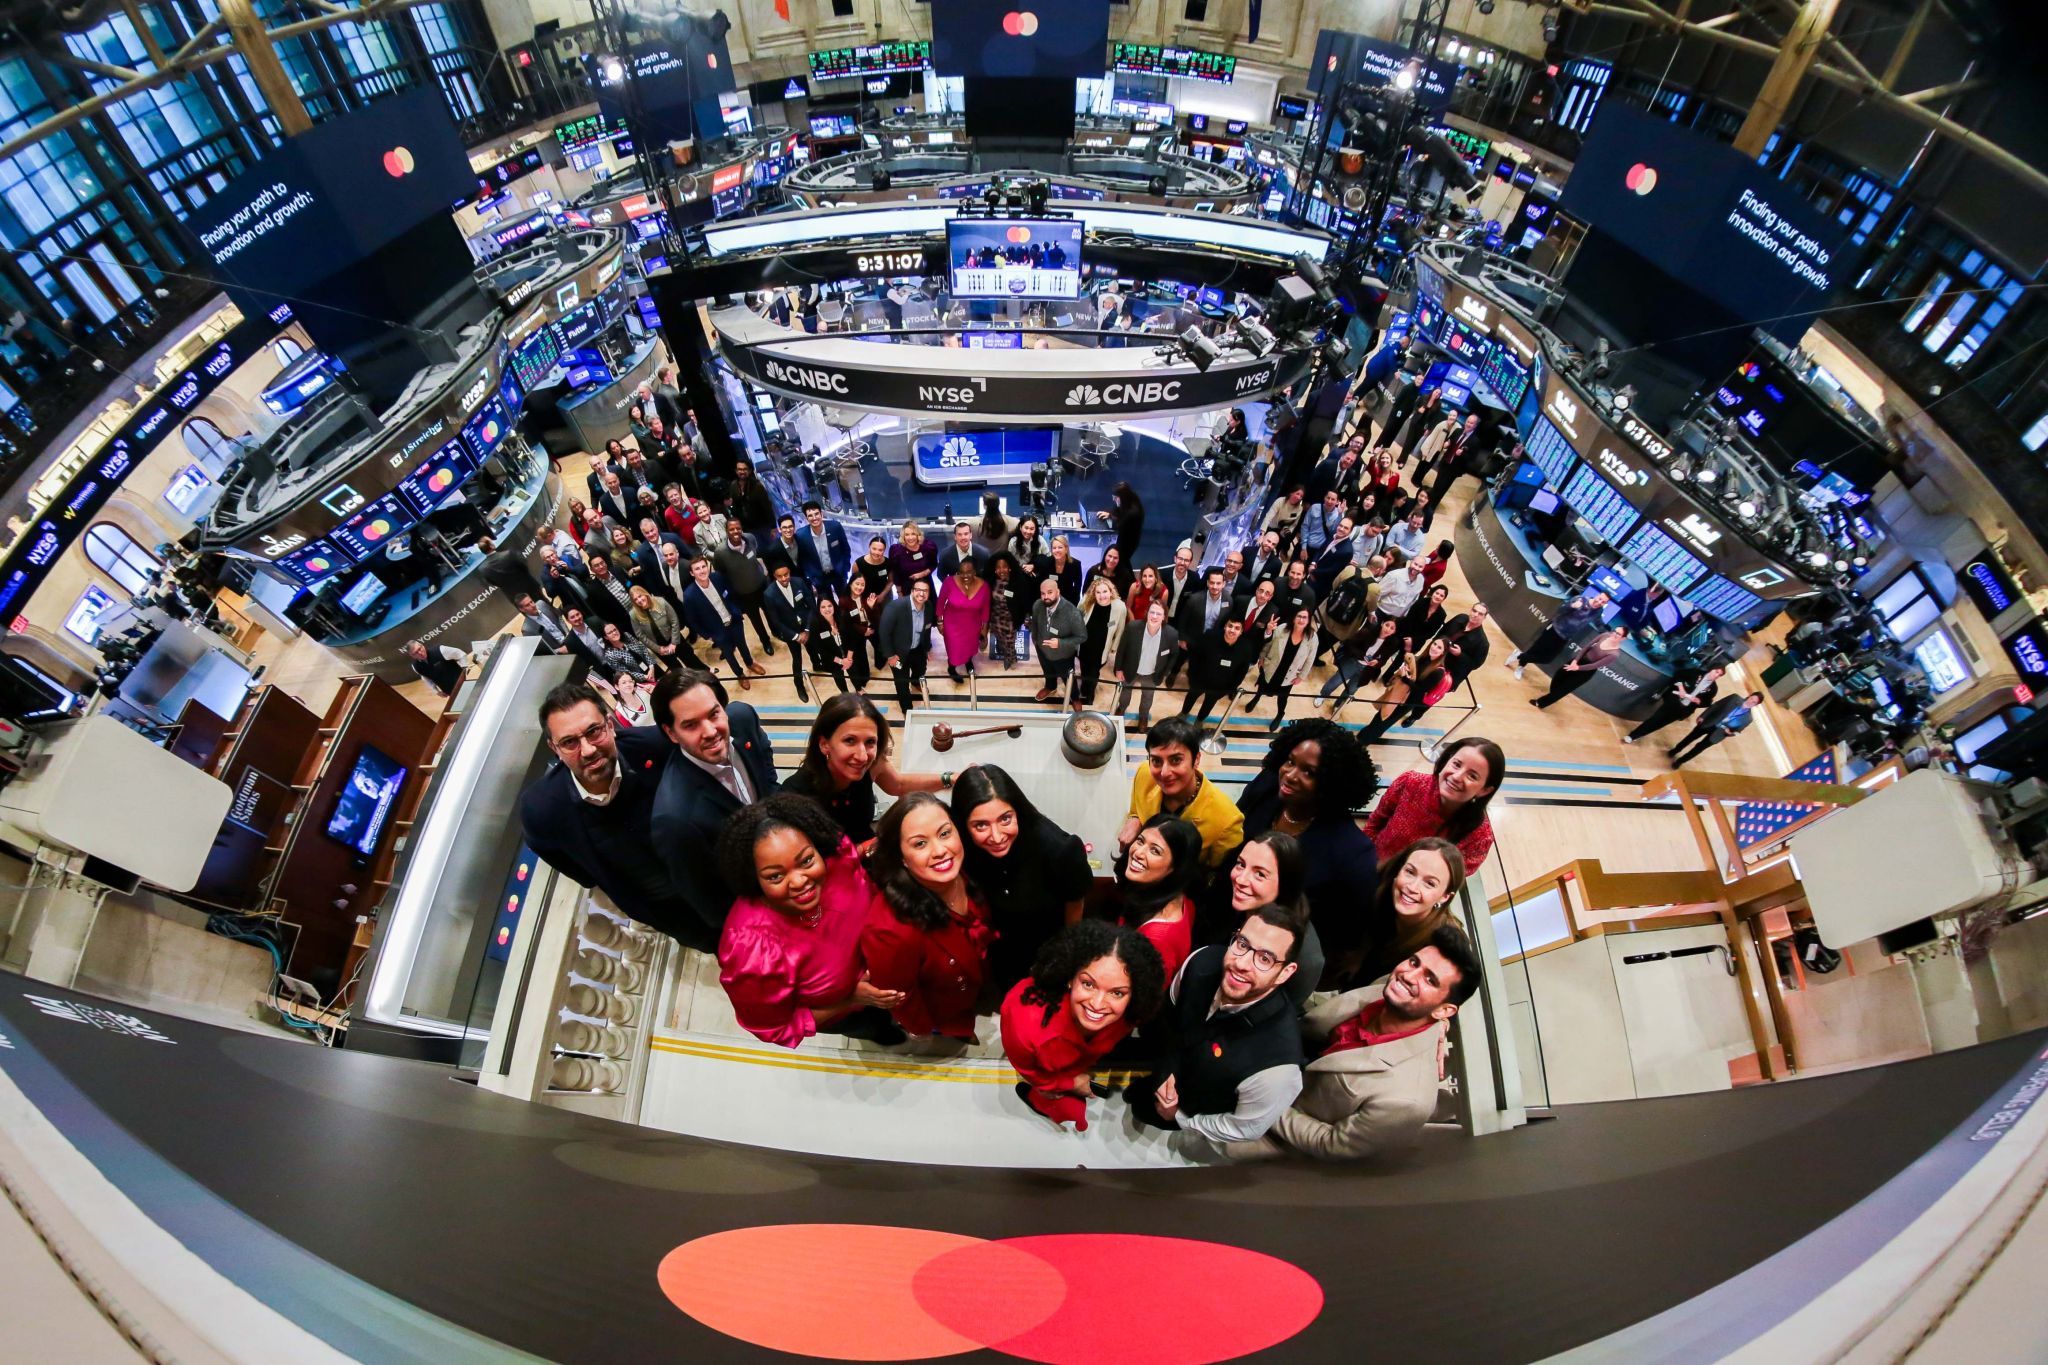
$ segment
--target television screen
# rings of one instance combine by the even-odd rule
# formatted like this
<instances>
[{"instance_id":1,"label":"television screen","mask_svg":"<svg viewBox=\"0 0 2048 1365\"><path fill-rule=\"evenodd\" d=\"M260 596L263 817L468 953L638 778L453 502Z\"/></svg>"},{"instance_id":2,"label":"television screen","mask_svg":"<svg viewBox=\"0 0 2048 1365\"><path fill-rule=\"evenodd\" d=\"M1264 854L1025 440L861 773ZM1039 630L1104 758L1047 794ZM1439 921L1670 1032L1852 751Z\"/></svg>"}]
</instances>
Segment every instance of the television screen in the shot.
<instances>
[{"instance_id":1,"label":"television screen","mask_svg":"<svg viewBox=\"0 0 2048 1365\"><path fill-rule=\"evenodd\" d=\"M984 0L932 0L931 64L936 73L948 76L1101 78L1105 70L1104 58L1109 38L1109 0L1036 0L1026 9Z\"/></svg>"},{"instance_id":2,"label":"television screen","mask_svg":"<svg viewBox=\"0 0 2048 1365\"><path fill-rule=\"evenodd\" d=\"M1668 633L1676 631L1682 623L1683 613L1676 598L1666 597L1657 602L1652 609L1652 620L1660 631Z\"/></svg>"},{"instance_id":3,"label":"television screen","mask_svg":"<svg viewBox=\"0 0 2048 1365\"><path fill-rule=\"evenodd\" d=\"M402 506L396 494L389 494L376 499L333 531L332 538L344 550L358 559L365 559L381 551L393 537L402 532L414 519Z\"/></svg>"},{"instance_id":4,"label":"television screen","mask_svg":"<svg viewBox=\"0 0 2048 1365\"><path fill-rule=\"evenodd\" d=\"M456 440L443 445L438 452L399 483L397 492L416 514L423 517L439 505L459 486L474 467L471 457Z\"/></svg>"},{"instance_id":5,"label":"television screen","mask_svg":"<svg viewBox=\"0 0 2048 1365\"><path fill-rule=\"evenodd\" d=\"M360 615L387 591L387 584L374 574L367 574L339 598L341 607L352 614Z\"/></svg>"},{"instance_id":6,"label":"television screen","mask_svg":"<svg viewBox=\"0 0 2048 1365\"><path fill-rule=\"evenodd\" d=\"M849 137L856 135L855 115L848 113L810 114L809 119L810 130L814 137L828 138Z\"/></svg>"},{"instance_id":7,"label":"television screen","mask_svg":"<svg viewBox=\"0 0 2048 1365\"><path fill-rule=\"evenodd\" d=\"M1276 103L1275 113L1277 118L1294 119L1302 119L1308 117L1311 103L1306 96L1280 96Z\"/></svg>"},{"instance_id":8,"label":"television screen","mask_svg":"<svg viewBox=\"0 0 2048 1365\"><path fill-rule=\"evenodd\" d=\"M366 858L372 855L409 770L373 746L364 745L359 751L350 774L343 785L325 831L327 835L347 845Z\"/></svg>"},{"instance_id":9,"label":"television screen","mask_svg":"<svg viewBox=\"0 0 2048 1365\"><path fill-rule=\"evenodd\" d=\"M951 291L958 298L1077 298L1080 293L1082 226L1078 219L954 218L947 222Z\"/></svg>"},{"instance_id":10,"label":"television screen","mask_svg":"<svg viewBox=\"0 0 2048 1365\"><path fill-rule=\"evenodd\" d=\"M1528 505L1531 511L1541 514L1555 513L1560 508L1560 501L1556 493L1546 488L1539 488L1531 497Z\"/></svg>"}]
</instances>

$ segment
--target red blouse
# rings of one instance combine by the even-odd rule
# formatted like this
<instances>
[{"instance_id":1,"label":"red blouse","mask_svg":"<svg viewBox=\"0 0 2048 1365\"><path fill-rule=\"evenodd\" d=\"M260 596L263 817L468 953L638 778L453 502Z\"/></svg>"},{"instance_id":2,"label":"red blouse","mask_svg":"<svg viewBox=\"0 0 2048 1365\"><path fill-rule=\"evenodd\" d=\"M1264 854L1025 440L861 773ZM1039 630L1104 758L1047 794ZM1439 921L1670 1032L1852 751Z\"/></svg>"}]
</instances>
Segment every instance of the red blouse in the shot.
<instances>
[{"instance_id":1,"label":"red blouse","mask_svg":"<svg viewBox=\"0 0 2048 1365\"><path fill-rule=\"evenodd\" d=\"M949 916L946 923L933 931L910 925L899 919L882 894L872 897L861 937L861 954L874 987L905 992L906 999L893 1010L896 1022L914 1037L935 1033L971 1039L975 1033L976 1003L983 983L986 953L995 936L986 906L970 900L970 919L965 921Z\"/></svg>"},{"instance_id":2,"label":"red blouse","mask_svg":"<svg viewBox=\"0 0 2048 1365\"><path fill-rule=\"evenodd\" d=\"M1158 951L1165 965L1165 979L1170 982L1192 950L1192 932L1196 912L1192 902L1183 896L1180 917L1177 921L1163 921L1155 917L1138 926L1137 931L1151 942Z\"/></svg>"},{"instance_id":3,"label":"red blouse","mask_svg":"<svg viewBox=\"0 0 2048 1365\"><path fill-rule=\"evenodd\" d=\"M1363 825L1364 832L1374 841L1380 867L1389 866L1410 844L1421 838L1442 836L1445 824L1434 772L1420 768L1394 778ZM1495 838L1488 818L1457 844L1469 872L1481 866Z\"/></svg>"},{"instance_id":4,"label":"red blouse","mask_svg":"<svg viewBox=\"0 0 2048 1365\"><path fill-rule=\"evenodd\" d=\"M1034 983L1028 976L1012 987L1000 1008L1001 1035L1006 1058L1033 1090L1071 1090L1075 1076L1089 1071L1132 1031L1123 1018L1092 1036L1082 1032L1068 998L1060 998L1049 1012L1046 1006L1025 1002L1023 995ZM1055 1098L1032 1093L1026 1102L1056 1124L1073 1122L1081 1132L1087 1129L1085 1099L1067 1096Z\"/></svg>"}]
</instances>

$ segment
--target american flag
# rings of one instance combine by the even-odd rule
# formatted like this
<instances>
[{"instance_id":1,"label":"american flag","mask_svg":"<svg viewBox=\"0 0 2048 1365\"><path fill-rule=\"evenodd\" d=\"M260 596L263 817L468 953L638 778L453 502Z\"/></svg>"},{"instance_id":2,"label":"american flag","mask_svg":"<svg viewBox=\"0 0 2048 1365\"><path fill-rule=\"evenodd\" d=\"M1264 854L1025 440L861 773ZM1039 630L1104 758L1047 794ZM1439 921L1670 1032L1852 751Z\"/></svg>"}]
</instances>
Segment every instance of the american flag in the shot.
<instances>
[{"instance_id":1,"label":"american flag","mask_svg":"<svg viewBox=\"0 0 2048 1365\"><path fill-rule=\"evenodd\" d=\"M1745 849L1772 839L1786 828L1821 808L1819 804L1771 801L1746 802L1735 809L1734 826L1739 847ZM1831 784L1840 780L1834 756L1830 751L1785 775L1785 780Z\"/></svg>"}]
</instances>

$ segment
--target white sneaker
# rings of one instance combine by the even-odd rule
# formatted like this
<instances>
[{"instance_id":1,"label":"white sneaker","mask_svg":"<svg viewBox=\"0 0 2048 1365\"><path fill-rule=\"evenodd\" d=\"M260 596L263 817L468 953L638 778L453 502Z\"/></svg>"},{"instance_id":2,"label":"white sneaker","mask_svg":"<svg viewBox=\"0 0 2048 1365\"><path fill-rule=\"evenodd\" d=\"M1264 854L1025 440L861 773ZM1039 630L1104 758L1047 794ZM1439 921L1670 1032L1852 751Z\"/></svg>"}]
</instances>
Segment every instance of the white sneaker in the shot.
<instances>
[{"instance_id":1,"label":"white sneaker","mask_svg":"<svg viewBox=\"0 0 2048 1365\"><path fill-rule=\"evenodd\" d=\"M1622 742L1626 745L1632 745L1636 742L1633 736L1625 734L1622 738Z\"/></svg>"},{"instance_id":2,"label":"white sneaker","mask_svg":"<svg viewBox=\"0 0 2048 1365\"><path fill-rule=\"evenodd\" d=\"M1513 678L1519 681L1523 678L1526 666L1517 664L1513 668Z\"/></svg>"}]
</instances>

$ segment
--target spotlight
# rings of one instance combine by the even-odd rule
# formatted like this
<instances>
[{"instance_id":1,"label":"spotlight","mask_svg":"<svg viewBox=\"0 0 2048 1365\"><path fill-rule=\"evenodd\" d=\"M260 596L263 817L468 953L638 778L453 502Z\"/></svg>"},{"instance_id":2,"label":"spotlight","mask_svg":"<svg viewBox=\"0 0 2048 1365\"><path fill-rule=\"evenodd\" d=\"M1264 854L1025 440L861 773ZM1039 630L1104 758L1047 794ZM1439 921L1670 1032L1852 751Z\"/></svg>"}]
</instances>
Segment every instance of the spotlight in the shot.
<instances>
[{"instance_id":1,"label":"spotlight","mask_svg":"<svg viewBox=\"0 0 2048 1365\"><path fill-rule=\"evenodd\" d=\"M1633 385L1624 385L1621 389L1614 392L1611 397L1611 406L1615 412L1626 412L1631 406L1635 392Z\"/></svg>"},{"instance_id":2,"label":"spotlight","mask_svg":"<svg viewBox=\"0 0 2048 1365\"><path fill-rule=\"evenodd\" d=\"M1710 463L1704 463L1698 468L1695 478L1700 485L1710 487L1715 483L1719 476L1717 469Z\"/></svg>"},{"instance_id":3,"label":"spotlight","mask_svg":"<svg viewBox=\"0 0 2048 1365\"><path fill-rule=\"evenodd\" d=\"M872 188L877 191L889 191L892 186L892 179L891 172L885 167L878 165L872 169Z\"/></svg>"},{"instance_id":4,"label":"spotlight","mask_svg":"<svg viewBox=\"0 0 2048 1365\"><path fill-rule=\"evenodd\" d=\"M1325 306L1336 301L1336 295L1327 272L1321 264L1305 252L1297 254L1293 262L1296 271L1308 284L1314 292L1317 301Z\"/></svg>"},{"instance_id":5,"label":"spotlight","mask_svg":"<svg viewBox=\"0 0 2048 1365\"><path fill-rule=\"evenodd\" d=\"M1737 502L1735 509L1738 516L1745 521L1753 521L1758 513L1758 505L1752 500L1745 498Z\"/></svg>"},{"instance_id":6,"label":"spotlight","mask_svg":"<svg viewBox=\"0 0 2048 1365\"><path fill-rule=\"evenodd\" d=\"M622 62L615 58L607 58L602 65L602 72L605 79L610 82L616 83L622 79L624 74L624 67Z\"/></svg>"},{"instance_id":7,"label":"spotlight","mask_svg":"<svg viewBox=\"0 0 2048 1365\"><path fill-rule=\"evenodd\" d=\"M1028 211L1034 216L1042 216L1046 211L1050 193L1049 181L1034 181L1026 186L1026 195Z\"/></svg>"},{"instance_id":8,"label":"spotlight","mask_svg":"<svg viewBox=\"0 0 2048 1365\"><path fill-rule=\"evenodd\" d=\"M1153 175L1148 179L1147 188L1148 195L1163 197L1167 194L1168 186L1167 178L1163 175Z\"/></svg>"},{"instance_id":9,"label":"spotlight","mask_svg":"<svg viewBox=\"0 0 2048 1365\"><path fill-rule=\"evenodd\" d=\"M1002 206L1003 193L999 184L991 182L983 197L985 207L992 211L998 209Z\"/></svg>"},{"instance_id":10,"label":"spotlight","mask_svg":"<svg viewBox=\"0 0 2048 1365\"><path fill-rule=\"evenodd\" d=\"M1674 461L1667 471L1669 477L1675 482L1683 483L1693 476L1693 463L1689 456L1681 454Z\"/></svg>"},{"instance_id":11,"label":"spotlight","mask_svg":"<svg viewBox=\"0 0 2048 1365\"><path fill-rule=\"evenodd\" d=\"M1849 560L1837 558L1833 563L1834 570L1838 573L1847 573L1851 566Z\"/></svg>"},{"instance_id":12,"label":"spotlight","mask_svg":"<svg viewBox=\"0 0 2048 1365\"><path fill-rule=\"evenodd\" d=\"M1236 332L1239 339L1250 348L1255 356L1263 357L1272 351L1277 343L1273 333L1256 321L1247 317L1239 320L1236 326Z\"/></svg>"},{"instance_id":13,"label":"spotlight","mask_svg":"<svg viewBox=\"0 0 2048 1365\"><path fill-rule=\"evenodd\" d=\"M1493 13L1495 8L1495 0L1477 0L1477 8L1480 14L1485 15L1489 15Z\"/></svg>"},{"instance_id":14,"label":"spotlight","mask_svg":"<svg viewBox=\"0 0 2048 1365\"><path fill-rule=\"evenodd\" d=\"M1611 344L1608 339L1601 337L1596 340L1590 371L1591 377L1597 380L1606 378L1612 372L1613 364L1611 353Z\"/></svg>"},{"instance_id":15,"label":"spotlight","mask_svg":"<svg viewBox=\"0 0 2048 1365\"><path fill-rule=\"evenodd\" d=\"M1198 327L1191 325L1180 335L1179 340L1188 360L1201 372L1206 372L1221 354L1221 349L1215 341L1203 333Z\"/></svg>"},{"instance_id":16,"label":"spotlight","mask_svg":"<svg viewBox=\"0 0 2048 1365\"><path fill-rule=\"evenodd\" d=\"M1557 41L1559 29L1557 17L1554 12L1546 10L1541 17L1541 32L1546 45L1553 44Z\"/></svg>"},{"instance_id":17,"label":"spotlight","mask_svg":"<svg viewBox=\"0 0 2048 1365\"><path fill-rule=\"evenodd\" d=\"M1404 92L1412 91L1416 86L1419 75L1419 63L1411 60L1400 69L1393 77L1392 84L1395 89Z\"/></svg>"}]
</instances>

